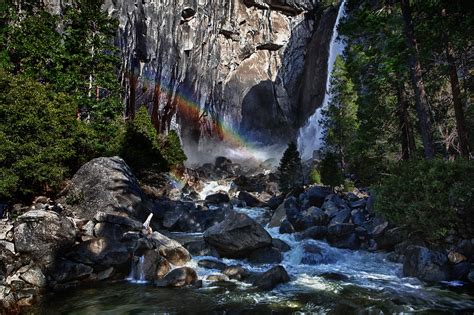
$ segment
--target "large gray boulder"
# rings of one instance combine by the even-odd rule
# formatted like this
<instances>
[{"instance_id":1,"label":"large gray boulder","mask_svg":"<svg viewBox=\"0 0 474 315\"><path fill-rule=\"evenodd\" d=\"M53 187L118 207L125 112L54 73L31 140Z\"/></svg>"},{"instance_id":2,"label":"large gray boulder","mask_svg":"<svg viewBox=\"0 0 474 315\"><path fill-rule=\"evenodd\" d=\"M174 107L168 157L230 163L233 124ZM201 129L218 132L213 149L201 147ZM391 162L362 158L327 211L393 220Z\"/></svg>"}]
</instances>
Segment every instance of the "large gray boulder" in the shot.
<instances>
[{"instance_id":1,"label":"large gray boulder","mask_svg":"<svg viewBox=\"0 0 474 315\"><path fill-rule=\"evenodd\" d=\"M155 286L160 287L181 287L191 285L197 282L198 278L196 272L192 268L186 267L182 267L173 270L167 274L164 278L155 282Z\"/></svg>"},{"instance_id":2,"label":"large gray boulder","mask_svg":"<svg viewBox=\"0 0 474 315\"><path fill-rule=\"evenodd\" d=\"M81 243L72 248L72 250L66 255L70 260L95 267L101 267L120 266L128 263L130 256L129 252L125 244L103 238L95 238Z\"/></svg>"},{"instance_id":3,"label":"large gray boulder","mask_svg":"<svg viewBox=\"0 0 474 315\"><path fill-rule=\"evenodd\" d=\"M252 252L257 249L271 246L272 242L272 238L264 228L249 217L244 214L231 211L227 216L224 221L208 229L204 234L204 240L215 247L221 256L232 258L239 258L248 256Z\"/></svg>"},{"instance_id":4,"label":"large gray boulder","mask_svg":"<svg viewBox=\"0 0 474 315\"><path fill-rule=\"evenodd\" d=\"M262 290L271 290L279 284L288 282L290 279L288 274L283 266L278 265L273 267L264 273L258 276L256 280L254 281L253 285L257 287Z\"/></svg>"},{"instance_id":5,"label":"large gray boulder","mask_svg":"<svg viewBox=\"0 0 474 315\"><path fill-rule=\"evenodd\" d=\"M153 232L150 239L154 246L158 251L160 255L167 259L168 261L174 265L181 266L190 260L191 260L191 256L186 248L183 247L180 243L165 236L158 232Z\"/></svg>"},{"instance_id":6,"label":"large gray boulder","mask_svg":"<svg viewBox=\"0 0 474 315\"><path fill-rule=\"evenodd\" d=\"M20 216L15 223L14 234L14 242L17 253L28 255L36 263L43 265L47 265L54 261L56 257L74 245L76 234L75 225L70 219L52 211L36 210L32 210Z\"/></svg>"},{"instance_id":7,"label":"large gray boulder","mask_svg":"<svg viewBox=\"0 0 474 315\"><path fill-rule=\"evenodd\" d=\"M149 212L149 203L131 170L124 160L119 157L101 157L92 160L82 166L73 177L69 185L64 192L64 196L62 201L68 205L67 209L71 212L74 217L91 220L96 216L98 212L127 215L134 218L144 219Z\"/></svg>"}]
</instances>

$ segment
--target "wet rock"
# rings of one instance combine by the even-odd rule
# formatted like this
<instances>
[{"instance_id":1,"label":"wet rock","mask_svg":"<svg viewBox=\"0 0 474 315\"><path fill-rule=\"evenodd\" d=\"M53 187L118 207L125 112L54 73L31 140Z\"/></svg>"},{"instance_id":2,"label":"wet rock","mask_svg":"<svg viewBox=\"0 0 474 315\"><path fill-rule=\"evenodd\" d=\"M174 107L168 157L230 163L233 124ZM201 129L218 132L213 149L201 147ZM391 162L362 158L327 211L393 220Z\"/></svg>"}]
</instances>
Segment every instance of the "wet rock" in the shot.
<instances>
[{"instance_id":1,"label":"wet rock","mask_svg":"<svg viewBox=\"0 0 474 315\"><path fill-rule=\"evenodd\" d=\"M192 256L211 256L219 258L220 256L216 248L202 240L198 240L200 241L194 241L184 244L184 246L189 252Z\"/></svg>"},{"instance_id":2,"label":"wet rock","mask_svg":"<svg viewBox=\"0 0 474 315\"><path fill-rule=\"evenodd\" d=\"M321 209L327 213L331 220L339 211L340 211L344 209L345 210L349 209L347 205L344 200L337 195L333 194L327 196L321 208Z\"/></svg>"},{"instance_id":3,"label":"wet rock","mask_svg":"<svg viewBox=\"0 0 474 315\"><path fill-rule=\"evenodd\" d=\"M198 262L198 266L203 267L201 268L211 269L224 270L228 267L225 263L215 260L207 259L203 259L199 261Z\"/></svg>"},{"instance_id":4,"label":"wet rock","mask_svg":"<svg viewBox=\"0 0 474 315\"><path fill-rule=\"evenodd\" d=\"M412 276L428 282L436 282L448 280L447 263L448 259L443 253L432 251L425 247L411 245L406 250L403 265L403 274L406 276Z\"/></svg>"},{"instance_id":5,"label":"wet rock","mask_svg":"<svg viewBox=\"0 0 474 315\"><path fill-rule=\"evenodd\" d=\"M245 191L240 191L238 196L239 200L240 200L244 201L247 206L250 207L257 207L262 205L261 201L256 197L250 193Z\"/></svg>"},{"instance_id":6,"label":"wet rock","mask_svg":"<svg viewBox=\"0 0 474 315\"><path fill-rule=\"evenodd\" d=\"M183 265L191 259L191 255L189 253L180 243L165 236L160 233L156 231L152 233L150 240L158 250L161 256L165 258L174 265L181 266Z\"/></svg>"},{"instance_id":7,"label":"wet rock","mask_svg":"<svg viewBox=\"0 0 474 315\"><path fill-rule=\"evenodd\" d=\"M238 280L240 281L244 279L250 275L250 273L246 270L240 266L236 265L232 265L234 266L229 266L223 270L222 271L223 274L227 276L231 279Z\"/></svg>"},{"instance_id":8,"label":"wet rock","mask_svg":"<svg viewBox=\"0 0 474 315\"><path fill-rule=\"evenodd\" d=\"M345 281L349 280L349 277L345 275L339 273L331 272L327 272L329 273L324 273L319 276L321 277L328 280L335 281Z\"/></svg>"},{"instance_id":9,"label":"wet rock","mask_svg":"<svg viewBox=\"0 0 474 315\"><path fill-rule=\"evenodd\" d=\"M337 260L336 259L333 254L328 251L320 246L316 244L312 243L305 243L302 245L303 253L301 261L302 264L313 265L333 263Z\"/></svg>"},{"instance_id":10,"label":"wet rock","mask_svg":"<svg viewBox=\"0 0 474 315\"><path fill-rule=\"evenodd\" d=\"M214 274L212 275L208 275L206 278L206 280L211 281L229 281L229 277L225 275L221 274Z\"/></svg>"},{"instance_id":11,"label":"wet rock","mask_svg":"<svg viewBox=\"0 0 474 315\"><path fill-rule=\"evenodd\" d=\"M284 200L284 196L283 195L280 195L276 196L272 196L267 202L268 207L273 210L275 210L282 204Z\"/></svg>"},{"instance_id":12,"label":"wet rock","mask_svg":"<svg viewBox=\"0 0 474 315\"><path fill-rule=\"evenodd\" d=\"M467 279L472 283L474 283L474 270L471 270L467 276Z\"/></svg>"},{"instance_id":13,"label":"wet rock","mask_svg":"<svg viewBox=\"0 0 474 315\"><path fill-rule=\"evenodd\" d=\"M314 226L307 229L302 232L298 233L297 238L298 239L302 240L303 239L310 239L321 240L325 238L327 236L328 232L328 228L325 226Z\"/></svg>"},{"instance_id":14,"label":"wet rock","mask_svg":"<svg viewBox=\"0 0 474 315\"><path fill-rule=\"evenodd\" d=\"M281 252L286 252L290 250L291 248L288 244L283 241L279 239L274 239L276 238L272 239L272 246L276 248Z\"/></svg>"},{"instance_id":15,"label":"wet rock","mask_svg":"<svg viewBox=\"0 0 474 315\"><path fill-rule=\"evenodd\" d=\"M197 210L184 213L178 220L177 230L184 232L203 232L207 229L221 222L225 219L225 211L222 209L218 209L214 210Z\"/></svg>"},{"instance_id":16,"label":"wet rock","mask_svg":"<svg viewBox=\"0 0 474 315\"><path fill-rule=\"evenodd\" d=\"M279 229L279 233L282 234L290 234L295 233L295 230L290 222L286 219L284 219L281 224L280 228Z\"/></svg>"},{"instance_id":17,"label":"wet rock","mask_svg":"<svg viewBox=\"0 0 474 315\"><path fill-rule=\"evenodd\" d=\"M205 200L207 204L218 204L231 202L228 194L223 192L218 192L218 193L207 195L209 196L206 196Z\"/></svg>"},{"instance_id":18,"label":"wet rock","mask_svg":"<svg viewBox=\"0 0 474 315\"><path fill-rule=\"evenodd\" d=\"M115 269L112 267L110 267L102 271L100 271L97 275L97 280L100 281L106 280L113 276Z\"/></svg>"},{"instance_id":19,"label":"wet rock","mask_svg":"<svg viewBox=\"0 0 474 315\"><path fill-rule=\"evenodd\" d=\"M225 157L221 156L217 157L216 157L215 161L214 166L216 169L220 169L225 171L233 164L231 160Z\"/></svg>"},{"instance_id":20,"label":"wet rock","mask_svg":"<svg viewBox=\"0 0 474 315\"><path fill-rule=\"evenodd\" d=\"M148 250L142 253L142 257L134 257L134 262L133 266L135 275L142 273L144 277L144 280L149 281L157 280L162 278L171 270L171 266L167 260L161 256L157 250Z\"/></svg>"},{"instance_id":21,"label":"wet rock","mask_svg":"<svg viewBox=\"0 0 474 315\"><path fill-rule=\"evenodd\" d=\"M124 244L102 238L96 238L79 244L72 248L72 249L66 256L73 261L89 265L106 267L123 265L127 263L129 258L129 253L127 248Z\"/></svg>"},{"instance_id":22,"label":"wet rock","mask_svg":"<svg viewBox=\"0 0 474 315\"><path fill-rule=\"evenodd\" d=\"M192 285L197 282L198 278L196 272L192 268L186 267L179 267L181 268L174 269L161 279L155 282L155 286L160 287L182 287Z\"/></svg>"},{"instance_id":23,"label":"wet rock","mask_svg":"<svg viewBox=\"0 0 474 315\"><path fill-rule=\"evenodd\" d=\"M284 203L281 203L277 208L273 214L269 224L269 227L276 227L281 226L282 222L286 219L286 211Z\"/></svg>"},{"instance_id":24,"label":"wet rock","mask_svg":"<svg viewBox=\"0 0 474 315\"><path fill-rule=\"evenodd\" d=\"M20 216L15 223L14 236L15 247L18 253L29 255L34 261L40 264L48 264L54 261L58 255L62 253L73 245L76 237L75 227L72 221L65 217L60 215L55 212L39 210L32 210Z\"/></svg>"},{"instance_id":25,"label":"wet rock","mask_svg":"<svg viewBox=\"0 0 474 315\"><path fill-rule=\"evenodd\" d=\"M235 212L231 211L227 216L224 221L208 229L204 234L204 240L214 246L222 257L236 258L248 256L253 251L257 249L270 246L272 241L271 237L265 229L245 214Z\"/></svg>"},{"instance_id":26,"label":"wet rock","mask_svg":"<svg viewBox=\"0 0 474 315\"><path fill-rule=\"evenodd\" d=\"M90 220L96 216L98 211L111 214L116 214L121 213L140 220L145 219L150 210L150 205L133 173L124 160L118 157L101 157L92 160L81 167L75 174L65 192L65 196L60 202L68 204L68 209L71 209L74 216L76 217Z\"/></svg>"},{"instance_id":27,"label":"wet rock","mask_svg":"<svg viewBox=\"0 0 474 315\"><path fill-rule=\"evenodd\" d=\"M77 263L67 260L62 260L54 264L50 271L51 277L58 283L63 283L72 281L77 280L82 280L90 277L93 272L93 268L85 264Z\"/></svg>"},{"instance_id":28,"label":"wet rock","mask_svg":"<svg viewBox=\"0 0 474 315\"><path fill-rule=\"evenodd\" d=\"M271 290L279 284L288 282L290 279L286 271L283 266L278 265L278 266L273 267L261 275L257 277L257 279L252 284L262 290L266 291Z\"/></svg>"},{"instance_id":29,"label":"wet rock","mask_svg":"<svg viewBox=\"0 0 474 315\"><path fill-rule=\"evenodd\" d=\"M360 226L364 224L366 221L366 217L364 212L360 209L356 209L351 211L351 222L356 225Z\"/></svg>"},{"instance_id":30,"label":"wet rock","mask_svg":"<svg viewBox=\"0 0 474 315\"><path fill-rule=\"evenodd\" d=\"M347 223L337 224L328 226L328 232L327 239L330 244L335 247L342 248L354 249L358 249L360 245L359 239L355 233L355 228L353 224Z\"/></svg>"},{"instance_id":31,"label":"wet rock","mask_svg":"<svg viewBox=\"0 0 474 315\"><path fill-rule=\"evenodd\" d=\"M259 249L258 249L251 253L248 259L250 262L258 264L267 264L280 263L283 259L282 255L279 250L273 247L267 247Z\"/></svg>"}]
</instances>

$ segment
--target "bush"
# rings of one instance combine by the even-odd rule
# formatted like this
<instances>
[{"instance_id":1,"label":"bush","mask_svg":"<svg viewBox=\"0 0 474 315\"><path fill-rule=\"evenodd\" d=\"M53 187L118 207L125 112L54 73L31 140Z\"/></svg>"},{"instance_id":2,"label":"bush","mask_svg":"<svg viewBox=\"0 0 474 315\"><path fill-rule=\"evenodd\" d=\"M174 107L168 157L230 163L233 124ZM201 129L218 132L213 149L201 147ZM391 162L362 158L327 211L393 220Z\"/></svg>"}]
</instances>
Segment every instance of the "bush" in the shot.
<instances>
[{"instance_id":1,"label":"bush","mask_svg":"<svg viewBox=\"0 0 474 315\"><path fill-rule=\"evenodd\" d=\"M157 171L163 171L168 170L168 165L160 150L160 145L157 134L145 107L141 107L136 114L134 119L127 122L122 145L121 155L127 163L135 172L140 173L146 170L153 169Z\"/></svg>"},{"instance_id":2,"label":"bush","mask_svg":"<svg viewBox=\"0 0 474 315\"><path fill-rule=\"evenodd\" d=\"M161 146L163 155L169 167L178 167L183 165L187 158L181 146L180 138L178 134L175 130L171 130L166 137L163 142Z\"/></svg>"},{"instance_id":3,"label":"bush","mask_svg":"<svg viewBox=\"0 0 474 315\"><path fill-rule=\"evenodd\" d=\"M74 140L77 131L76 106L72 100L63 94L51 92L48 87L22 76L14 76L0 70L0 118L1 122L0 127L0 198L8 199L14 197L27 198L37 193L41 193L58 187L60 183L69 172L69 164L75 155Z\"/></svg>"},{"instance_id":4,"label":"bush","mask_svg":"<svg viewBox=\"0 0 474 315\"><path fill-rule=\"evenodd\" d=\"M310 184L322 184L321 177L320 173L317 167L316 166L312 168L309 175L309 180Z\"/></svg>"},{"instance_id":5,"label":"bush","mask_svg":"<svg viewBox=\"0 0 474 315\"><path fill-rule=\"evenodd\" d=\"M336 158L332 153L326 153L323 158L320 165L320 170L322 183L329 186L334 187L342 185L344 182L344 180L342 172L338 165Z\"/></svg>"},{"instance_id":6,"label":"bush","mask_svg":"<svg viewBox=\"0 0 474 315\"><path fill-rule=\"evenodd\" d=\"M303 185L303 176L301 160L299 152L295 143L290 142L280 161L280 164L278 169L280 190L285 193L290 191L295 188L299 187Z\"/></svg>"},{"instance_id":7,"label":"bush","mask_svg":"<svg viewBox=\"0 0 474 315\"><path fill-rule=\"evenodd\" d=\"M474 215L474 182L471 177L474 172L474 163L470 161L448 161L438 160L428 161L424 160L405 162L401 163L391 169L391 174L387 176L376 190L376 200L375 207L376 211L395 223L401 225L407 225L410 230L422 232L427 239L436 240L445 236L450 229L461 230L464 223L468 225L472 224L472 219Z\"/></svg>"}]
</instances>

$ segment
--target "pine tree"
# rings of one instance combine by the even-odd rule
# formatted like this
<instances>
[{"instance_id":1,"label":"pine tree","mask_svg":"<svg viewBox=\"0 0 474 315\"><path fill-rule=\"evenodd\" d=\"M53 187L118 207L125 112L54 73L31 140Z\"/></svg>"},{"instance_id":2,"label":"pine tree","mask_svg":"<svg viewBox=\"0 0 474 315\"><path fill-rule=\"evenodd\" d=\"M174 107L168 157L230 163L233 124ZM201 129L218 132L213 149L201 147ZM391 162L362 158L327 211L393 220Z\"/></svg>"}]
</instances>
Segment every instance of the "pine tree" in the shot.
<instances>
[{"instance_id":1,"label":"pine tree","mask_svg":"<svg viewBox=\"0 0 474 315\"><path fill-rule=\"evenodd\" d=\"M166 137L161 147L162 149L162 153L168 164L168 166L172 168L178 166L182 166L184 162L187 158L182 148L179 136L175 130L171 130Z\"/></svg>"},{"instance_id":2,"label":"pine tree","mask_svg":"<svg viewBox=\"0 0 474 315\"><path fill-rule=\"evenodd\" d=\"M323 111L323 118L321 121L324 131L323 138L325 145L322 154L330 152L341 165L344 170L351 146L355 140L359 126L359 122L357 116L358 107L357 100L357 95L354 89L354 85L349 77L342 57L338 56L336 60L331 80L331 93L332 97L328 105L327 109Z\"/></svg>"},{"instance_id":3,"label":"pine tree","mask_svg":"<svg viewBox=\"0 0 474 315\"><path fill-rule=\"evenodd\" d=\"M303 185L303 176L302 165L301 161L300 154L295 143L294 142L290 142L280 161L280 164L278 169L279 177L279 182L280 190L286 193L290 191L295 188L299 187Z\"/></svg>"}]
</instances>

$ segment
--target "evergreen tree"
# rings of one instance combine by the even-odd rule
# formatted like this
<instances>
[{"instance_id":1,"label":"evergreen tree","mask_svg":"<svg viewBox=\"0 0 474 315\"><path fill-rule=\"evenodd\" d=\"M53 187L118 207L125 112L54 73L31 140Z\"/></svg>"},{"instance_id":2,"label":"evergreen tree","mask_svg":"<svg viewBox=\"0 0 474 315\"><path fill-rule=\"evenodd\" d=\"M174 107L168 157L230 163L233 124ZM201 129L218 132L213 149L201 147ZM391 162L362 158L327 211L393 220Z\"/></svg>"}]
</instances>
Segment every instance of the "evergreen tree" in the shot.
<instances>
[{"instance_id":1,"label":"evergreen tree","mask_svg":"<svg viewBox=\"0 0 474 315\"><path fill-rule=\"evenodd\" d=\"M184 162L185 162L187 158L181 146L180 138L178 134L175 130L171 130L166 137L163 142L161 146L162 153L167 162L169 167L182 166Z\"/></svg>"},{"instance_id":2,"label":"evergreen tree","mask_svg":"<svg viewBox=\"0 0 474 315\"><path fill-rule=\"evenodd\" d=\"M323 151L331 152L344 169L346 165L346 160L349 154L350 149L356 137L359 124L357 116L358 107L357 100L357 95L354 90L354 86L347 72L343 58L339 55L336 59L331 79L331 94L332 96L327 109L323 111L323 118L320 123L324 129L323 139L325 144Z\"/></svg>"},{"instance_id":3,"label":"evergreen tree","mask_svg":"<svg viewBox=\"0 0 474 315\"><path fill-rule=\"evenodd\" d=\"M303 185L303 176L302 165L301 161L300 154L295 143L294 142L290 142L280 161L280 164L278 169L280 190L286 193L290 191L295 188L299 187Z\"/></svg>"}]
</instances>

